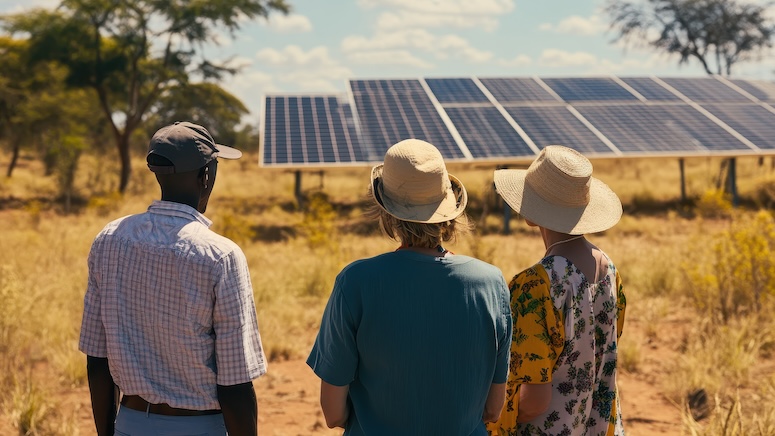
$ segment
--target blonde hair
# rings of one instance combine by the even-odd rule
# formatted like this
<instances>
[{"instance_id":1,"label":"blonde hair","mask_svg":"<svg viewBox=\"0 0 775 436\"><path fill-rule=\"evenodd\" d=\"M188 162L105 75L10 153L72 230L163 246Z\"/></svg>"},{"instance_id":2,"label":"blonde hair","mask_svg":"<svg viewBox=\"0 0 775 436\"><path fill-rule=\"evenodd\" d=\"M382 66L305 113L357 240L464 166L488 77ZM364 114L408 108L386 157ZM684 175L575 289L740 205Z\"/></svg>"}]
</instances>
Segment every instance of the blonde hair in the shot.
<instances>
[{"instance_id":1,"label":"blonde hair","mask_svg":"<svg viewBox=\"0 0 775 436\"><path fill-rule=\"evenodd\" d=\"M438 223L420 223L401 220L389 214L375 202L365 213L366 218L379 221L380 230L388 237L398 242L403 246L409 246L427 248L435 248L445 242L455 241L457 237L469 233L472 229L472 225L465 213L449 221ZM375 199L370 195L373 202Z\"/></svg>"}]
</instances>

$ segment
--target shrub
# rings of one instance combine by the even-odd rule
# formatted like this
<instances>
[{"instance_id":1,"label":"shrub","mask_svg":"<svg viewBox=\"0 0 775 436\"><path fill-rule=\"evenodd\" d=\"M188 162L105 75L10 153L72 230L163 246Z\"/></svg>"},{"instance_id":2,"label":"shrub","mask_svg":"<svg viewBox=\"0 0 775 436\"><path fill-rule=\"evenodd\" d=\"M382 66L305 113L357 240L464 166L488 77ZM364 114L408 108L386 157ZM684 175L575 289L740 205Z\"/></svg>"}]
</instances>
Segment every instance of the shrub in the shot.
<instances>
[{"instance_id":1,"label":"shrub","mask_svg":"<svg viewBox=\"0 0 775 436\"><path fill-rule=\"evenodd\" d=\"M719 190L709 190L704 192L696 203L697 212L701 217L710 218L726 218L730 217L733 209L732 203L729 195Z\"/></svg>"},{"instance_id":2,"label":"shrub","mask_svg":"<svg viewBox=\"0 0 775 436\"><path fill-rule=\"evenodd\" d=\"M770 303L775 294L775 222L768 212L760 212L752 217L747 216L733 222L729 229L710 236L704 235L689 248L682 269L687 278L687 292L695 307L701 312L724 323L746 314L759 313L762 305Z\"/></svg>"}]
</instances>

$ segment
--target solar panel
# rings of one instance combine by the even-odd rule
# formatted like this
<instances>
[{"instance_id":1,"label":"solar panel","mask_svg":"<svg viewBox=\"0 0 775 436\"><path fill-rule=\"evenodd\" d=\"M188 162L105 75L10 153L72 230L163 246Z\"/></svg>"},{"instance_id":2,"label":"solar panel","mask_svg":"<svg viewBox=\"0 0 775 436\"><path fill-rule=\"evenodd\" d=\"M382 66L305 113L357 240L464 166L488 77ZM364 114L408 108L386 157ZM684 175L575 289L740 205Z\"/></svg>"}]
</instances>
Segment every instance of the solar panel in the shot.
<instances>
[{"instance_id":1,"label":"solar panel","mask_svg":"<svg viewBox=\"0 0 775 436\"><path fill-rule=\"evenodd\" d=\"M749 81L737 79L730 81L759 100L766 102L775 102L775 82L757 81Z\"/></svg>"},{"instance_id":2,"label":"solar panel","mask_svg":"<svg viewBox=\"0 0 775 436\"><path fill-rule=\"evenodd\" d=\"M732 150L751 151L748 147L722 128L690 106L661 104L649 105L633 104L635 105L586 105L578 107L579 112L624 153L647 154L678 152L689 152L705 153L712 151L728 151Z\"/></svg>"},{"instance_id":3,"label":"solar panel","mask_svg":"<svg viewBox=\"0 0 775 436\"><path fill-rule=\"evenodd\" d=\"M662 78L660 79L669 85L691 100L698 102L718 102L729 101L748 102L750 100L742 94L731 88L719 80L711 78Z\"/></svg>"},{"instance_id":4,"label":"solar panel","mask_svg":"<svg viewBox=\"0 0 775 436\"><path fill-rule=\"evenodd\" d=\"M265 97L265 120L262 163L266 165L294 165L348 163L362 161L363 157L357 143L357 138L349 105L341 105L337 96L309 96L278 95Z\"/></svg>"},{"instance_id":5,"label":"solar panel","mask_svg":"<svg viewBox=\"0 0 775 436\"><path fill-rule=\"evenodd\" d=\"M606 145L564 106L554 106L532 107L516 106L512 107L504 107L507 111L533 141L539 149L549 145L564 145L585 154L612 154L612 150Z\"/></svg>"},{"instance_id":6,"label":"solar panel","mask_svg":"<svg viewBox=\"0 0 775 436\"><path fill-rule=\"evenodd\" d=\"M648 100L671 101L669 100L680 101L680 98L650 78L622 78L621 80L634 89Z\"/></svg>"},{"instance_id":7,"label":"solar panel","mask_svg":"<svg viewBox=\"0 0 775 436\"><path fill-rule=\"evenodd\" d=\"M441 103L464 103L489 102L488 98L483 94L474 81L468 78L451 78L447 79L424 79L437 99Z\"/></svg>"},{"instance_id":8,"label":"solar panel","mask_svg":"<svg viewBox=\"0 0 775 436\"><path fill-rule=\"evenodd\" d=\"M475 159L499 157L534 157L535 153L495 107L453 107L445 109L467 146L469 150Z\"/></svg>"},{"instance_id":9,"label":"solar panel","mask_svg":"<svg viewBox=\"0 0 775 436\"><path fill-rule=\"evenodd\" d=\"M542 80L564 100L570 102L578 101L637 100L634 95L610 78L553 78Z\"/></svg>"},{"instance_id":10,"label":"solar panel","mask_svg":"<svg viewBox=\"0 0 775 436\"><path fill-rule=\"evenodd\" d=\"M536 150L552 144L566 145L592 157L666 155L696 155L750 153L775 154L775 82L711 78L608 77L566 78L442 78L350 81L351 105L340 95L271 95L266 97L262 129L261 164L268 166L305 167L380 162L388 148L403 139L418 138L434 144L446 159L454 161L496 160L506 162L510 159L525 161L534 157Z\"/></svg>"},{"instance_id":11,"label":"solar panel","mask_svg":"<svg viewBox=\"0 0 775 436\"><path fill-rule=\"evenodd\" d=\"M486 87L499 103L504 104L519 102L541 102L539 101L554 102L558 100L534 80L527 78L479 78L480 82Z\"/></svg>"},{"instance_id":12,"label":"solar panel","mask_svg":"<svg viewBox=\"0 0 775 436\"><path fill-rule=\"evenodd\" d=\"M701 106L703 107L735 130L740 133L760 148L767 149L775 149L775 114L757 104L706 104Z\"/></svg>"},{"instance_id":13,"label":"solar panel","mask_svg":"<svg viewBox=\"0 0 775 436\"><path fill-rule=\"evenodd\" d=\"M410 138L422 139L436 146L446 159L462 159L464 155L419 80L351 80L350 84L358 117L366 160L380 161L389 147L402 140Z\"/></svg>"}]
</instances>

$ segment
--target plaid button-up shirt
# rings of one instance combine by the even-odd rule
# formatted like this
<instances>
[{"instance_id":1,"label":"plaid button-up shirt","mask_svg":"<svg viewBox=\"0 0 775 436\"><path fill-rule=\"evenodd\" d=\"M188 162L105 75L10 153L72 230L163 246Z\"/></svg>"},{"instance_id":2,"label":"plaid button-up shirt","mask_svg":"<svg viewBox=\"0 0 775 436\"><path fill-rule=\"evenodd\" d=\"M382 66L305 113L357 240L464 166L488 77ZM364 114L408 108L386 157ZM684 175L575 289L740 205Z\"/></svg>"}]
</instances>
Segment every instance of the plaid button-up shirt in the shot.
<instances>
[{"instance_id":1,"label":"plaid button-up shirt","mask_svg":"<svg viewBox=\"0 0 775 436\"><path fill-rule=\"evenodd\" d=\"M146 213L125 217L109 223L96 237L88 258L89 273L79 347L86 355L108 358L111 376L124 394L139 395L151 403L167 403L174 407L198 410L220 409L215 385L233 385L251 381L267 371L258 328L251 281L245 255L235 243L209 230L211 221L191 207L173 202L155 201Z\"/></svg>"}]
</instances>

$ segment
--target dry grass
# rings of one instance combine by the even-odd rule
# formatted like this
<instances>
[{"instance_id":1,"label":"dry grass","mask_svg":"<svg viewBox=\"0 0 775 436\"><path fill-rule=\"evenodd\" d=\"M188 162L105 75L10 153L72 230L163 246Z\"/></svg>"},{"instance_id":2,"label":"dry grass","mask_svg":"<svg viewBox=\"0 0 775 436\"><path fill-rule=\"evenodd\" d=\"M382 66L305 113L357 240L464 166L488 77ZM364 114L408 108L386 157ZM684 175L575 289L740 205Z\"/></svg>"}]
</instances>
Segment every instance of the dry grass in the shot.
<instances>
[{"instance_id":1,"label":"dry grass","mask_svg":"<svg viewBox=\"0 0 775 436\"><path fill-rule=\"evenodd\" d=\"M677 266L683 261L704 262L711 235L722 235L736 223L749 219L750 213L727 212L723 203L702 200L716 185L719 159L699 159L686 162L688 204L680 205L678 165L656 160L596 161L595 173L621 195L627 213L614 229L590 238L615 260L623 276L628 297L627 324L621 350L622 369L635 375L647 371L676 404L683 404L687 393L702 388L714 399L710 416L698 422L685 413L684 429L687 434L727 435L740 434L775 434L775 381L772 377L775 330L772 317L756 317L745 310L728 325L719 327L692 296L703 292L702 286L688 279ZM8 394L0 405L2 417L29 434L78 434L73 411L48 401L54 395L85 383L84 357L76 350L86 279L86 258L92 239L107 221L144 210L158 194L154 179L137 160L130 190L124 197L115 195L115 165L104 156L86 158L76 184L76 214L62 215L53 180L41 176L41 167L25 158L12 179L0 179L0 226L6 230L0 240L0 252L7 254L0 263L0 386ZM394 249L396 244L377 233L375 225L362 219L369 168L327 171L324 176L306 172L303 178L306 212L300 209L293 195L293 172L256 168L256 155L237 162L222 162L208 214L215 222L214 229L241 244L249 261L263 343L271 360L304 358L309 350L335 276L349 261ZM502 236L502 204L492 192L491 170L458 164L449 170L465 182L471 198L469 212L478 230L449 247L452 251L475 256L497 265L508 278L535 262L544 249L539 234L517 217L511 217L511 235ZM747 205L766 203L773 176L768 160L762 167L755 158L738 160L739 189ZM661 342L676 343L676 359L655 363L648 345Z\"/></svg>"}]
</instances>

